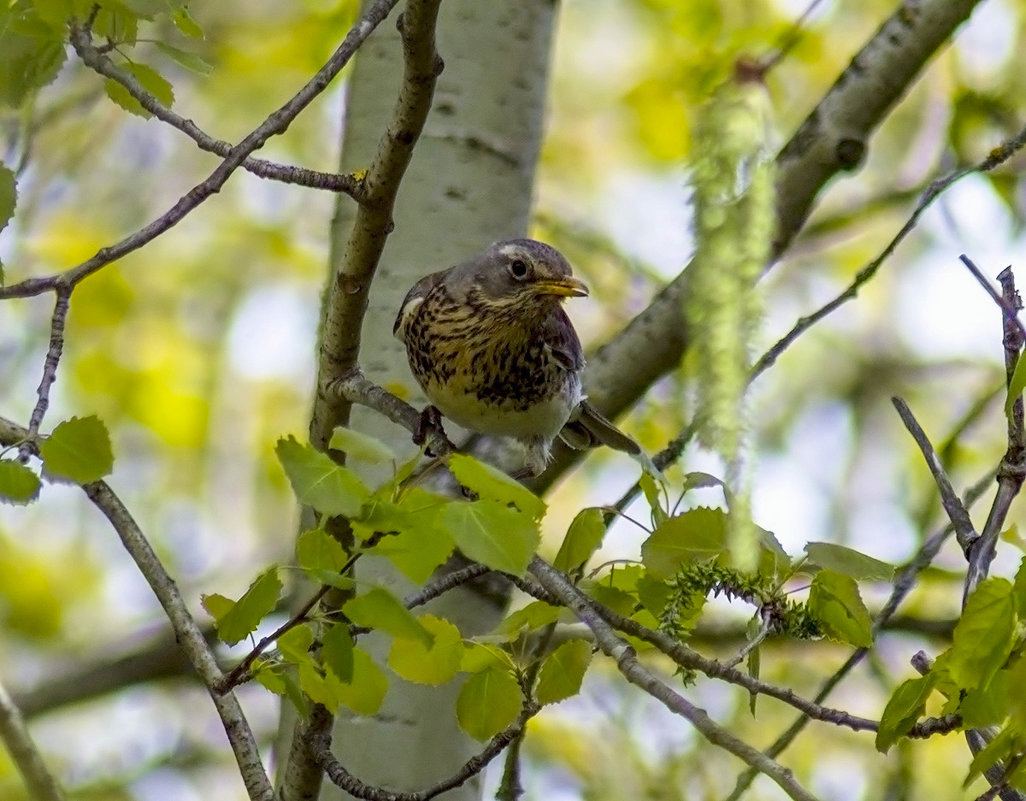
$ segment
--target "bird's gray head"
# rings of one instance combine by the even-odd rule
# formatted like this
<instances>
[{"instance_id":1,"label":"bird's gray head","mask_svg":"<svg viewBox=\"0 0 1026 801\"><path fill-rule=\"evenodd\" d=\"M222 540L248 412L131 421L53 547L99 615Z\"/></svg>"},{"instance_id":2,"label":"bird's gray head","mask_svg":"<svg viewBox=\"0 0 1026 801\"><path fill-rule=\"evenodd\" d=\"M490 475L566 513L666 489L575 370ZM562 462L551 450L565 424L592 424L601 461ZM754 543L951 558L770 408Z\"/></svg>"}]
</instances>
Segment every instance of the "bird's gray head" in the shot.
<instances>
[{"instance_id":1,"label":"bird's gray head","mask_svg":"<svg viewBox=\"0 0 1026 801\"><path fill-rule=\"evenodd\" d=\"M573 277L570 265L560 252L545 243L529 239L514 239L497 242L477 257L455 268L449 276L452 287L463 292L478 291L492 301L521 301L546 297L558 301L567 297L588 295L588 288L583 282Z\"/></svg>"}]
</instances>

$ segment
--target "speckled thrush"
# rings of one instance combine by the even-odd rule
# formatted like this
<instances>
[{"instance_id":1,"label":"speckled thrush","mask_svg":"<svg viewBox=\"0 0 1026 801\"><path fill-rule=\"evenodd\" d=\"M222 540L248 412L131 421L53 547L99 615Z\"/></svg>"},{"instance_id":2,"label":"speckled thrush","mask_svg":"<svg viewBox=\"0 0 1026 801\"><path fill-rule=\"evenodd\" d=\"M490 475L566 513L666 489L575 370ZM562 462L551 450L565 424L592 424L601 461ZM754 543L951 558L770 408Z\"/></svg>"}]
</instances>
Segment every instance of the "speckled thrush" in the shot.
<instances>
[{"instance_id":1,"label":"speckled thrush","mask_svg":"<svg viewBox=\"0 0 1026 801\"><path fill-rule=\"evenodd\" d=\"M561 304L565 298L588 295L587 285L575 278L565 258L551 246L528 238L497 242L482 253L457 266L425 276L412 287L403 302L393 328L394 334L405 344L412 373L430 401L446 417L474 432L515 438L526 448L525 476L541 474L549 460L551 445L557 436L578 450L604 444L638 457L640 446L597 412L582 393L581 372L585 364L580 341Z\"/></svg>"}]
</instances>

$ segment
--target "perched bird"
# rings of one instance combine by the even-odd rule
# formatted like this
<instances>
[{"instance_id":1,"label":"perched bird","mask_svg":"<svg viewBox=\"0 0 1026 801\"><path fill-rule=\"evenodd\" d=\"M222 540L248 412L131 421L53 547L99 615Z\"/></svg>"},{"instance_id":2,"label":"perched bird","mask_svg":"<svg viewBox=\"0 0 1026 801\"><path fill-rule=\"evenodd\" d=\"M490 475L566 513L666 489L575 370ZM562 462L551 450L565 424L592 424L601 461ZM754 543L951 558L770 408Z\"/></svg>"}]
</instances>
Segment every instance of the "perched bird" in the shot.
<instances>
[{"instance_id":1,"label":"perched bird","mask_svg":"<svg viewBox=\"0 0 1026 801\"><path fill-rule=\"evenodd\" d=\"M524 446L527 458L523 475L540 475L550 458L550 447L557 436L578 450L603 443L638 457L642 449L594 409L582 393L581 374L585 364L580 341L561 304L566 297L588 296L587 285L572 276L571 266L555 248L531 239L502 240L460 265L425 276L406 294L392 331L405 344L411 371L434 407L457 424L475 432L515 438Z\"/></svg>"}]
</instances>

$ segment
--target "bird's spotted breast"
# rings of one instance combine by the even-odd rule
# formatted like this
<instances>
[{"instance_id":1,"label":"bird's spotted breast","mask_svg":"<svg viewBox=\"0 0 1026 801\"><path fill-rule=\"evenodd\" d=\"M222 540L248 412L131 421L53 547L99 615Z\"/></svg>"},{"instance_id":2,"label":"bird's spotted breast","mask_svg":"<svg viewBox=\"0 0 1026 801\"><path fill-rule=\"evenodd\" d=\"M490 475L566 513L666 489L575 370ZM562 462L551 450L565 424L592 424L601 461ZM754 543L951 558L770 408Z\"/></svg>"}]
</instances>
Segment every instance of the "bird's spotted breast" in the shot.
<instances>
[{"instance_id":1,"label":"bird's spotted breast","mask_svg":"<svg viewBox=\"0 0 1026 801\"><path fill-rule=\"evenodd\" d=\"M407 322L406 343L412 372L433 404L447 417L473 430L502 435L521 436L539 434L552 438L558 433L582 395L578 374L553 355L552 345L539 332L544 330L523 303L488 301L472 292L462 303L453 297L443 283L432 288ZM551 308L541 308L546 315L559 308L554 303Z\"/></svg>"}]
</instances>

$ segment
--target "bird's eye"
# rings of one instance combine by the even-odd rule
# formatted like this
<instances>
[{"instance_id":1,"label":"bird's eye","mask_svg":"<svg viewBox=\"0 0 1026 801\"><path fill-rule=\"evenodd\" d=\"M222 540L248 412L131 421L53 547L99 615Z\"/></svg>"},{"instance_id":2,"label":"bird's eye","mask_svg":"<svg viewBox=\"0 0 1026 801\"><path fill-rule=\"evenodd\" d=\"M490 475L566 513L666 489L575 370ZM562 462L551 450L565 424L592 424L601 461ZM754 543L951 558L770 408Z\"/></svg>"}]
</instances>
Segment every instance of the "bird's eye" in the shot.
<instances>
[{"instance_id":1,"label":"bird's eye","mask_svg":"<svg viewBox=\"0 0 1026 801\"><path fill-rule=\"evenodd\" d=\"M528 267L525 261L518 259L514 259L509 266L509 271L514 278L524 278L528 272Z\"/></svg>"}]
</instances>

